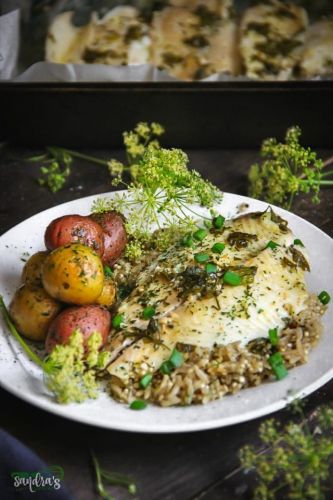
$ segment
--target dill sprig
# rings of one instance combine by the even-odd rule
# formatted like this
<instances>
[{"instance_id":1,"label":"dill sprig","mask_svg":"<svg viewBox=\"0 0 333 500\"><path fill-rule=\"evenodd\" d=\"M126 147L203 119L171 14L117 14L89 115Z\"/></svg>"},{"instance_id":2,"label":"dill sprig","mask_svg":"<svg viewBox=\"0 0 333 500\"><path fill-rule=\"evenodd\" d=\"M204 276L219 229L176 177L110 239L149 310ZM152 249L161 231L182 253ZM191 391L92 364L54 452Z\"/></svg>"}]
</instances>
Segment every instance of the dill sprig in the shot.
<instances>
[{"instance_id":1,"label":"dill sprig","mask_svg":"<svg viewBox=\"0 0 333 500\"><path fill-rule=\"evenodd\" d=\"M102 342L101 335L97 332L92 334L89 338L85 347L82 333L78 330L74 331L70 337L67 345L59 345L55 346L51 353L43 360L33 351L17 330L11 319L2 297L0 295L0 310L7 325L11 333L16 339L24 351L33 362L42 369L47 388L53 393L58 403L65 404L72 402L81 402L89 398L96 398L98 394L99 383L98 376L99 372L104 369L108 361L109 356L107 352L99 350Z\"/></svg>"},{"instance_id":2,"label":"dill sprig","mask_svg":"<svg viewBox=\"0 0 333 500\"><path fill-rule=\"evenodd\" d=\"M194 215L198 216L191 205L198 204L203 207L212 208L214 203L221 200L223 194L209 182L203 179L197 171L188 169L188 158L185 152L178 149L166 149L150 144L145 148L143 155L135 165L135 174L131 183L127 184L118 177L114 180L114 184L123 184L127 189L127 193L116 193L113 199L97 199L94 203L92 209L95 213L110 210L117 210L126 216L126 230L131 239L126 250L128 257L134 259L140 256L145 246L152 245L160 250L165 249L183 234L195 229ZM153 233L152 228L156 228L158 233Z\"/></svg>"},{"instance_id":3,"label":"dill sprig","mask_svg":"<svg viewBox=\"0 0 333 500\"><path fill-rule=\"evenodd\" d=\"M251 166L248 177L249 183L249 195L255 198L289 209L291 208L294 198L301 193L312 193L312 203L318 203L320 202L319 194L321 186L333 185L333 180L324 179L333 172L322 172L323 168L329 164L332 160L325 162L318 158L316 153L309 148L303 147L299 141L301 134L301 129L295 125L287 130L285 138L285 143L280 143L274 138L270 138L263 141L260 152L262 159L261 164L257 163Z\"/></svg>"},{"instance_id":4,"label":"dill sprig","mask_svg":"<svg viewBox=\"0 0 333 500\"><path fill-rule=\"evenodd\" d=\"M254 500L273 500L283 493L283 498L298 500L324 500L325 492L329 485L331 473L330 469L333 463L333 408L329 406L319 407L312 415L310 419L305 417L302 407L299 402L295 402L294 407L300 418L299 422L292 420L283 427L274 419L269 419L260 424L259 433L262 444L258 450L251 446L245 446L240 451L240 458L242 466L246 471L254 471L257 479L257 486L254 492Z\"/></svg>"},{"instance_id":5,"label":"dill sprig","mask_svg":"<svg viewBox=\"0 0 333 500\"><path fill-rule=\"evenodd\" d=\"M65 184L71 172L71 166L73 159L71 155L67 151L60 148L54 148L50 147L48 150L48 155L44 159L45 163L40 169L41 174L38 180L39 184L47 187L54 193L60 190ZM30 162L34 160L30 158ZM39 159L35 160L39 161Z\"/></svg>"},{"instance_id":6,"label":"dill sprig","mask_svg":"<svg viewBox=\"0 0 333 500\"><path fill-rule=\"evenodd\" d=\"M133 130L123 132L123 141L125 149L127 161L127 164L123 163L116 159L112 159L107 162L108 169L112 177L116 177L119 181L123 175L127 170L132 180L136 179L139 164L142 159L147 147L158 149L160 148L159 137L164 134L165 130L161 124L154 122L150 123L144 122L139 122Z\"/></svg>"},{"instance_id":7,"label":"dill sprig","mask_svg":"<svg viewBox=\"0 0 333 500\"><path fill-rule=\"evenodd\" d=\"M135 495L137 491L136 485L134 481L130 478L122 474L107 471L101 467L94 453L91 452L92 459L96 480L96 490L100 497L106 500L115 500L113 496L109 494L103 481L107 482L108 484L116 486L120 486L126 488L130 494Z\"/></svg>"},{"instance_id":8,"label":"dill sprig","mask_svg":"<svg viewBox=\"0 0 333 500\"><path fill-rule=\"evenodd\" d=\"M61 147L52 146L47 147L45 153L26 158L25 161L36 163L42 163L40 170L39 184L47 187L54 193L62 189L71 173L71 168L74 158L84 160L90 163L107 167L112 178L115 177L120 178L127 171L131 178L135 178L137 164L142 157L148 145L159 149L160 145L158 139L165 131L161 124L154 122L150 123L144 122L139 122L132 131L124 131L123 138L126 153L127 165L115 159L108 160L104 159L77 151Z\"/></svg>"},{"instance_id":9,"label":"dill sprig","mask_svg":"<svg viewBox=\"0 0 333 500\"><path fill-rule=\"evenodd\" d=\"M67 404L73 402L82 402L88 399L94 399L98 397L99 382L97 375L106 365L109 358L105 351L99 351L102 343L102 338L99 332L92 333L84 346L84 339L80 330L75 330L71 335L68 341L65 345L59 344L55 346L50 354L44 361L44 370L46 386L55 396L58 403L63 404Z\"/></svg>"}]
</instances>

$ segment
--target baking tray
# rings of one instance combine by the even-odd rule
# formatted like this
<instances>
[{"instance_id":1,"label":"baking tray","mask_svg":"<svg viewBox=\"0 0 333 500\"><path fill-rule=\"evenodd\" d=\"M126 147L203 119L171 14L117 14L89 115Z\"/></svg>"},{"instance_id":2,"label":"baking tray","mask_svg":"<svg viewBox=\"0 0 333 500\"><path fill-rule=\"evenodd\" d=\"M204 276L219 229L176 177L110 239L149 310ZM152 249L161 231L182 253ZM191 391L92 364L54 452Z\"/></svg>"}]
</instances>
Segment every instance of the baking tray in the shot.
<instances>
[{"instance_id":1,"label":"baking tray","mask_svg":"<svg viewBox=\"0 0 333 500\"><path fill-rule=\"evenodd\" d=\"M1 116L0 123L0 139L19 145L31 146L58 145L69 147L116 148L121 146L121 132L131 129L138 121L157 121L163 124L167 131L163 144L187 148L257 148L263 138L271 136L282 137L287 127L297 124L303 129L303 142L314 147L329 148L333 146L333 81L275 82L245 82L144 83L0 83Z\"/></svg>"}]
</instances>

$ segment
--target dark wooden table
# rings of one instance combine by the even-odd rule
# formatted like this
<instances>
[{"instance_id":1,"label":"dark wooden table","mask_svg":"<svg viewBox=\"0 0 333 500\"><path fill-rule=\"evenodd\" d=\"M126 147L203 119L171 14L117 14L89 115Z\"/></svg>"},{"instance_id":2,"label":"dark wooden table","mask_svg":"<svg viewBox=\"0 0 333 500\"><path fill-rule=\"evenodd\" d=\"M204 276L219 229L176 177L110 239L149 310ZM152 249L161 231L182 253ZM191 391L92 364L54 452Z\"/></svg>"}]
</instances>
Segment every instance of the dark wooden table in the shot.
<instances>
[{"instance_id":1,"label":"dark wooden table","mask_svg":"<svg viewBox=\"0 0 333 500\"><path fill-rule=\"evenodd\" d=\"M60 465L64 468L66 485L75 498L81 500L91 500L96 498L89 451L92 448L103 466L109 470L129 474L135 478L138 488L137 498L145 500L207 500L222 499L251 498L247 477L240 473L228 478L229 474L239 465L238 450L245 444L256 444L258 440L258 429L261 419L227 428L190 434L164 435L129 434L105 430L72 422L37 409L0 390L0 425L37 452L48 465ZM52 206L80 197L111 190L107 169L76 161L67 187L55 195L37 185L38 165L24 163L21 158L36 152L1 148L0 153L0 179L2 190L0 201L0 234L26 218ZM246 172L249 165L258 157L254 151L190 151L191 165L224 190L241 194L246 194ZM305 197L293 207L297 213L333 236L333 190L323 191L321 205L313 207ZM331 401L333 397L333 381L308 398L305 408L306 414L319 404ZM114 488L113 493L118 500L132 498L126 491ZM290 417L287 409L273 415L282 422ZM97 152L101 156L115 156L117 152ZM332 151L321 152L322 157L332 156Z\"/></svg>"}]
</instances>

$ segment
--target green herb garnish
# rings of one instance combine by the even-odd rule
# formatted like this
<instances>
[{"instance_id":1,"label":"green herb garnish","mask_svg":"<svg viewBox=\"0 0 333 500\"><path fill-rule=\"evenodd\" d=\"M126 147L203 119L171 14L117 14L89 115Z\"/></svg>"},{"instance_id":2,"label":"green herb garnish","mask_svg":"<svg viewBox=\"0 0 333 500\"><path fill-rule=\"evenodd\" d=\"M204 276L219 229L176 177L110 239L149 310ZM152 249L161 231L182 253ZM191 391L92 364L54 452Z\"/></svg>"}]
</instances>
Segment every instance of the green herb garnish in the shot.
<instances>
[{"instance_id":1,"label":"green herb garnish","mask_svg":"<svg viewBox=\"0 0 333 500\"><path fill-rule=\"evenodd\" d=\"M194 245L194 241L192 235L186 235L182 240L182 245L186 247L193 247Z\"/></svg>"},{"instance_id":2,"label":"green herb garnish","mask_svg":"<svg viewBox=\"0 0 333 500\"><path fill-rule=\"evenodd\" d=\"M243 248L246 248L251 241L257 241L259 237L255 234L246 233L237 231L235 232L231 232L228 237L227 239L228 243L232 246L234 246L239 250Z\"/></svg>"},{"instance_id":3,"label":"green herb garnish","mask_svg":"<svg viewBox=\"0 0 333 500\"><path fill-rule=\"evenodd\" d=\"M212 222L215 229L221 229L224 225L225 221L225 217L221 216L223 215L219 215L215 217L214 217Z\"/></svg>"},{"instance_id":4,"label":"green herb garnish","mask_svg":"<svg viewBox=\"0 0 333 500\"><path fill-rule=\"evenodd\" d=\"M176 368L180 367L183 363L184 360L181 352L179 352L175 347L170 357L167 361L163 362L160 368L161 373L168 375Z\"/></svg>"},{"instance_id":5,"label":"green herb garnish","mask_svg":"<svg viewBox=\"0 0 333 500\"><path fill-rule=\"evenodd\" d=\"M274 250L278 247L281 246L275 242L271 240L267 243L267 244L265 248L269 248L273 250Z\"/></svg>"},{"instance_id":6,"label":"green herb garnish","mask_svg":"<svg viewBox=\"0 0 333 500\"><path fill-rule=\"evenodd\" d=\"M326 291L322 291L318 296L318 298L323 305L327 305L330 301L331 299L330 294Z\"/></svg>"},{"instance_id":7,"label":"green herb garnish","mask_svg":"<svg viewBox=\"0 0 333 500\"><path fill-rule=\"evenodd\" d=\"M96 489L101 498L108 500L114 500L114 497L110 495L107 491L103 481L104 480L109 484L115 486L120 486L126 488L130 494L135 495L137 491L136 485L132 479L122 474L107 471L101 468L97 459L94 453L91 453L92 457L93 464L96 477Z\"/></svg>"},{"instance_id":8,"label":"green herb garnish","mask_svg":"<svg viewBox=\"0 0 333 500\"><path fill-rule=\"evenodd\" d=\"M148 404L145 400L135 400L129 405L130 409L135 410L142 410L146 408Z\"/></svg>"},{"instance_id":9,"label":"green herb garnish","mask_svg":"<svg viewBox=\"0 0 333 500\"><path fill-rule=\"evenodd\" d=\"M195 261L199 263L203 263L209 260L209 255L205 253L196 253L194 256Z\"/></svg>"},{"instance_id":10,"label":"green herb garnish","mask_svg":"<svg viewBox=\"0 0 333 500\"><path fill-rule=\"evenodd\" d=\"M147 320L152 318L155 314L155 308L151 306L146 306L148 307L145 307L142 314L144 319Z\"/></svg>"},{"instance_id":11,"label":"green herb garnish","mask_svg":"<svg viewBox=\"0 0 333 500\"><path fill-rule=\"evenodd\" d=\"M225 248L225 244L220 242L217 242L212 246L211 250L215 253L221 254L224 250Z\"/></svg>"},{"instance_id":12,"label":"green herb garnish","mask_svg":"<svg viewBox=\"0 0 333 500\"><path fill-rule=\"evenodd\" d=\"M112 322L112 326L117 329L119 329L121 328L124 321L124 315L122 314L117 314L113 317Z\"/></svg>"},{"instance_id":13,"label":"green herb garnish","mask_svg":"<svg viewBox=\"0 0 333 500\"><path fill-rule=\"evenodd\" d=\"M226 271L226 272L223 277L223 282L229 285L234 286L238 286L242 284L242 279L240 275L235 273L231 271Z\"/></svg>"},{"instance_id":14,"label":"green herb garnish","mask_svg":"<svg viewBox=\"0 0 333 500\"><path fill-rule=\"evenodd\" d=\"M255 198L290 209L294 199L299 193L312 193L312 201L318 204L320 187L326 185L326 186L333 185L333 180L324 180L325 177L333 172L322 173L323 168L332 162L332 158L324 163L322 160L317 158L317 154L309 148L304 148L299 142L301 131L299 127L292 127L287 130L285 139L285 143L280 143L274 138L266 139L262 144L261 150L262 162L252 165L249 172L249 195Z\"/></svg>"},{"instance_id":15,"label":"green herb garnish","mask_svg":"<svg viewBox=\"0 0 333 500\"><path fill-rule=\"evenodd\" d=\"M58 403L65 404L72 402L81 402L90 398L96 398L98 395L99 384L98 373L105 368L109 358L109 353L100 350L102 342L102 338L100 334L96 332L91 335L84 345L84 339L82 334L79 330L75 330L69 338L67 344L63 345L59 344L55 346L51 353L43 360L33 351L19 333L16 328L10 317L2 297L0 295L0 308L6 323L11 333L16 339L28 357L42 369L45 377L45 382L47 387L54 395Z\"/></svg>"},{"instance_id":16,"label":"green herb garnish","mask_svg":"<svg viewBox=\"0 0 333 500\"><path fill-rule=\"evenodd\" d=\"M112 160L112 173L116 176L113 181L114 186L121 184L127 188L127 192L122 194L116 194L113 199L99 199L95 201L92 208L93 212L101 212L109 210L115 210L126 214L126 230L130 240L126 247L126 256L133 260L139 257L147 246L165 250L185 236L182 243L186 246L192 246L192 240L202 241L207 232L203 229L195 230L195 221L192 216L201 216L194 212L191 206L195 204L208 208L212 208L213 204L221 199L222 193L209 182L203 179L198 172L188 169L188 157L184 152L178 149L163 149L156 141L152 141L145 145L140 139L143 133L136 130L132 132L124 132L124 140L127 154L129 158L129 165L125 166L116 160ZM130 173L132 182L126 183L122 176L126 170ZM158 229L154 234L153 230L153 224ZM193 235L189 236L194 230Z\"/></svg>"},{"instance_id":17,"label":"green herb garnish","mask_svg":"<svg viewBox=\"0 0 333 500\"><path fill-rule=\"evenodd\" d=\"M299 239L295 239L293 243L294 245L298 245L299 246L304 247L304 246L303 242Z\"/></svg>"},{"instance_id":18,"label":"green herb garnish","mask_svg":"<svg viewBox=\"0 0 333 500\"><path fill-rule=\"evenodd\" d=\"M160 371L162 374L169 375L174 368L172 364L168 361L166 361L162 363L160 367Z\"/></svg>"},{"instance_id":19,"label":"green herb garnish","mask_svg":"<svg viewBox=\"0 0 333 500\"><path fill-rule=\"evenodd\" d=\"M152 374L147 374L143 376L140 381L139 384L142 389L146 389L150 384L152 382L153 376Z\"/></svg>"},{"instance_id":20,"label":"green herb garnish","mask_svg":"<svg viewBox=\"0 0 333 500\"><path fill-rule=\"evenodd\" d=\"M269 329L269 340L272 346L277 346L279 341L278 333L278 329L276 328L272 329Z\"/></svg>"},{"instance_id":21,"label":"green herb garnish","mask_svg":"<svg viewBox=\"0 0 333 500\"><path fill-rule=\"evenodd\" d=\"M329 406L320 406L306 416L299 402L292 403L292 408L298 417L288 419L288 423L284 426L275 419L266 419L259 427L260 442L257 448L246 446L240 450L240 458L242 467L246 473L253 471L256 486L250 497L259 500L291 499L298 500L321 500L325 498L329 498L332 485L331 479L332 475L333 447L333 408ZM244 477L240 481L244 481Z\"/></svg>"},{"instance_id":22,"label":"green herb garnish","mask_svg":"<svg viewBox=\"0 0 333 500\"><path fill-rule=\"evenodd\" d=\"M284 360L280 352L276 352L269 357L268 361L271 367L273 372L278 380L280 380L284 378L288 375L288 371L286 367L285 366Z\"/></svg>"},{"instance_id":23,"label":"green herb garnish","mask_svg":"<svg viewBox=\"0 0 333 500\"><path fill-rule=\"evenodd\" d=\"M104 266L104 275L107 277L112 277L113 273L112 269L108 266Z\"/></svg>"},{"instance_id":24,"label":"green herb garnish","mask_svg":"<svg viewBox=\"0 0 333 500\"><path fill-rule=\"evenodd\" d=\"M210 262L206 264L205 269L206 273L211 274L217 273L218 269L216 265L214 263Z\"/></svg>"},{"instance_id":25,"label":"green herb garnish","mask_svg":"<svg viewBox=\"0 0 333 500\"><path fill-rule=\"evenodd\" d=\"M176 368L180 367L183 363L183 356L181 352L179 352L175 347L174 350L173 349L170 359L169 357L169 362Z\"/></svg>"},{"instance_id":26,"label":"green herb garnish","mask_svg":"<svg viewBox=\"0 0 333 500\"><path fill-rule=\"evenodd\" d=\"M43 186L47 186L50 190L50 191L54 193L60 190L65 184L71 172L71 165L73 160L71 155L64 150L56 148L48 148L49 158L45 161L45 165L42 166L40 170L41 174L38 180L39 184Z\"/></svg>"},{"instance_id":27,"label":"green herb garnish","mask_svg":"<svg viewBox=\"0 0 333 500\"><path fill-rule=\"evenodd\" d=\"M208 233L207 232L205 229L199 229L193 233L193 237L197 240L201 242L202 241L205 239Z\"/></svg>"}]
</instances>

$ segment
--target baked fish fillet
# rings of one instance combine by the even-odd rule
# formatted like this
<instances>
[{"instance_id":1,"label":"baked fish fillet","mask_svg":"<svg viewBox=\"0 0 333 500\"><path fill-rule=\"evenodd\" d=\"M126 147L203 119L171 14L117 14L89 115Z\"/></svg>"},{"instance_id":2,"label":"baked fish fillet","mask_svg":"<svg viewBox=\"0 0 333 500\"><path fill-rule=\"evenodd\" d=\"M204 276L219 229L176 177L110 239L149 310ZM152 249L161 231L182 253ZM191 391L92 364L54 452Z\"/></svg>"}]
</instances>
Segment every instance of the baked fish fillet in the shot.
<instances>
[{"instance_id":1,"label":"baked fish fillet","mask_svg":"<svg viewBox=\"0 0 333 500\"><path fill-rule=\"evenodd\" d=\"M167 7L160 11L155 12L151 28L152 48L152 63L159 68L164 68L175 77L185 80L201 79L217 72L225 72L233 75L238 73L240 59L238 55L237 38L237 27L232 16L232 2L228 0L213 1L205 2L197 0L188 2L175 0L172 6Z\"/></svg>"},{"instance_id":2,"label":"baked fish fillet","mask_svg":"<svg viewBox=\"0 0 333 500\"><path fill-rule=\"evenodd\" d=\"M240 49L244 68L246 76L256 79L273 80L283 80L291 78L295 65L300 61L302 45L304 41L305 30L308 25L308 18L305 9L291 3L286 3L279 0L269 0L264 3L248 8L243 14L240 26Z\"/></svg>"},{"instance_id":3,"label":"baked fish fillet","mask_svg":"<svg viewBox=\"0 0 333 500\"><path fill-rule=\"evenodd\" d=\"M315 77L319 75L333 75L333 18L319 21L310 26L306 32L305 37L305 42L300 65L300 73L302 77L308 78Z\"/></svg>"},{"instance_id":4,"label":"baked fish fillet","mask_svg":"<svg viewBox=\"0 0 333 500\"><path fill-rule=\"evenodd\" d=\"M122 6L111 9L106 15L99 19L96 13L93 13L91 21L84 27L75 27L72 23L73 12L66 12L56 16L50 26L46 43L46 60L59 63L100 63L113 65L134 64L143 64L149 61L150 41L148 33L148 26L142 21L138 10L129 6Z\"/></svg>"},{"instance_id":5,"label":"baked fish fillet","mask_svg":"<svg viewBox=\"0 0 333 500\"><path fill-rule=\"evenodd\" d=\"M112 359L108 372L126 382L134 371L154 371L169 357L172 350L178 342L211 349L216 345L225 345L235 341L244 345L256 338L267 337L270 328L283 328L290 317L304 309L308 295L304 275L310 267L303 247L294 244L294 236L284 220L269 209L264 212L248 214L227 222L222 230L210 230L204 239L193 248L179 244L164 253L142 272L132 293L119 307L118 313L123 315L124 322L122 330L113 334L110 345ZM207 273L205 263L197 263L197 253L209 255L209 263L216 266L215 272ZM225 281L226 271L240 277L240 284L233 286ZM155 309L154 317L148 321L143 318L143 311L148 305ZM220 253L214 252L213 247L216 243L224 244L226 248Z\"/></svg>"}]
</instances>

